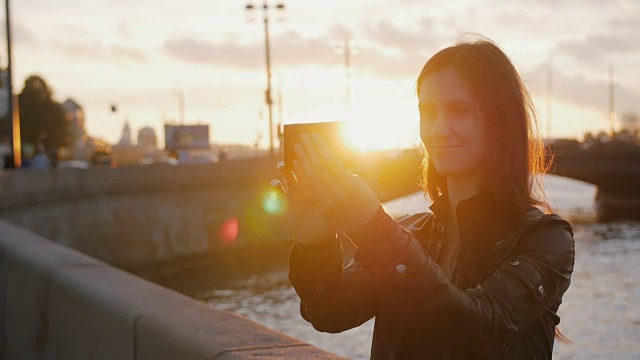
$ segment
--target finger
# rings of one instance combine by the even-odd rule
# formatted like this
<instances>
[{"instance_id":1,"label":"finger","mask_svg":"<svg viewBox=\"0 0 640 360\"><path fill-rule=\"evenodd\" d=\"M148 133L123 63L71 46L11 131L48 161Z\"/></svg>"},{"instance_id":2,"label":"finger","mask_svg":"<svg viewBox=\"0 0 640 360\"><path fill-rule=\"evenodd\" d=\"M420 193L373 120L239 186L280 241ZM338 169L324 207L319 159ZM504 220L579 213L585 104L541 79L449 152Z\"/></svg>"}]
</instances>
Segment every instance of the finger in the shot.
<instances>
[{"instance_id":1,"label":"finger","mask_svg":"<svg viewBox=\"0 0 640 360\"><path fill-rule=\"evenodd\" d=\"M318 205L314 196L318 191L313 190L310 183L308 178L302 169L300 162L296 160L293 163L294 169L296 168L299 170L295 170L299 173L298 180L298 185L294 190L292 195L297 199L296 203L303 208L318 208Z\"/></svg>"},{"instance_id":2,"label":"finger","mask_svg":"<svg viewBox=\"0 0 640 360\"><path fill-rule=\"evenodd\" d=\"M285 179L292 177L293 171L293 170L285 165L284 161L279 161L276 166L278 171Z\"/></svg>"},{"instance_id":3,"label":"finger","mask_svg":"<svg viewBox=\"0 0 640 360\"><path fill-rule=\"evenodd\" d=\"M324 216L328 219L335 219L335 215L337 212L337 208L333 202L326 196L322 195L325 193L315 190L307 191L307 193L300 196L305 196L306 200L304 201L304 205L309 208L314 208ZM306 183L310 180L304 175L300 175L300 183ZM292 166L301 166L298 161L294 161Z\"/></svg>"},{"instance_id":4,"label":"finger","mask_svg":"<svg viewBox=\"0 0 640 360\"><path fill-rule=\"evenodd\" d=\"M300 138L303 145L309 161L311 167L313 171L315 176L326 186L330 186L334 183L334 179L331 176L328 170L326 165L323 161L311 140L311 137L307 134L301 134Z\"/></svg>"},{"instance_id":5,"label":"finger","mask_svg":"<svg viewBox=\"0 0 640 360\"><path fill-rule=\"evenodd\" d=\"M325 140L318 133L312 133L312 140L326 167L326 170L332 174L332 180L330 188L334 195L333 198L334 203L339 207L349 207L351 200L347 189L353 178L353 173L347 168L343 164L327 144Z\"/></svg>"},{"instance_id":6,"label":"finger","mask_svg":"<svg viewBox=\"0 0 640 360\"><path fill-rule=\"evenodd\" d=\"M333 203L339 206L348 205L348 194L345 192L344 181L338 181L337 176L331 176L331 172L327 164L317 150L317 148L312 141L311 138L308 138L308 144L313 150L310 154L315 153L316 158L315 161L317 167L321 167L322 171L316 171L315 175L322 181L322 186L329 191L329 196ZM341 166L344 170L343 176L348 176L352 174L345 168L342 165L326 144L326 141L319 144L325 148L323 150L326 156L330 161L332 157L337 162L337 166ZM307 138L302 141L307 143ZM313 134L320 138L322 138L317 134ZM314 166L314 172L316 169Z\"/></svg>"},{"instance_id":7,"label":"finger","mask_svg":"<svg viewBox=\"0 0 640 360\"><path fill-rule=\"evenodd\" d=\"M300 195L308 198L313 199L313 203L316 207L320 206L322 202L326 199L326 190L321 187L320 183L316 181L305 172L301 163L298 159L293 162L294 169L299 175L299 183L301 186L301 192L305 193Z\"/></svg>"},{"instance_id":8,"label":"finger","mask_svg":"<svg viewBox=\"0 0 640 360\"><path fill-rule=\"evenodd\" d=\"M296 143L293 148L298 160L294 160L294 169L296 171L300 174L304 173L308 177L312 177L313 170L304 147L300 143ZM298 167L295 166L296 161L298 163Z\"/></svg>"},{"instance_id":9,"label":"finger","mask_svg":"<svg viewBox=\"0 0 640 360\"><path fill-rule=\"evenodd\" d=\"M288 192L288 189L286 183L278 179L272 179L270 182L270 186L281 191L285 194L289 193Z\"/></svg>"},{"instance_id":10,"label":"finger","mask_svg":"<svg viewBox=\"0 0 640 360\"><path fill-rule=\"evenodd\" d=\"M318 187L319 188L309 187L306 195L312 200L310 204L326 215L337 213L339 210L339 205L335 199L332 198L335 196L328 196L326 189ZM301 167L300 161L295 160L293 164L295 171L300 173L299 178L299 184L310 184L312 182L304 172ZM341 189L336 189L339 194L343 193ZM337 200L341 200L340 196Z\"/></svg>"},{"instance_id":11,"label":"finger","mask_svg":"<svg viewBox=\"0 0 640 360\"><path fill-rule=\"evenodd\" d=\"M316 133L312 133L312 140L322 160L325 164L328 170L337 180L342 181L351 176L352 172L348 170L335 154L330 148L322 137Z\"/></svg>"},{"instance_id":12,"label":"finger","mask_svg":"<svg viewBox=\"0 0 640 360\"><path fill-rule=\"evenodd\" d=\"M313 175L310 176L303 164L303 160L293 160L294 171L298 174L298 184L300 187L301 191L306 192L306 195L310 195L314 193L321 192L322 190L318 182L313 180Z\"/></svg>"},{"instance_id":13,"label":"finger","mask_svg":"<svg viewBox=\"0 0 640 360\"><path fill-rule=\"evenodd\" d=\"M330 201L331 207L336 208L339 206L348 206L349 202L348 195L343 188L342 184L331 177L323 162L314 147L308 134L301 134L300 137L303 144L296 144L299 148L296 152L304 170L296 170L296 172L305 172L307 180L311 188L315 192L313 195L317 202Z\"/></svg>"}]
</instances>

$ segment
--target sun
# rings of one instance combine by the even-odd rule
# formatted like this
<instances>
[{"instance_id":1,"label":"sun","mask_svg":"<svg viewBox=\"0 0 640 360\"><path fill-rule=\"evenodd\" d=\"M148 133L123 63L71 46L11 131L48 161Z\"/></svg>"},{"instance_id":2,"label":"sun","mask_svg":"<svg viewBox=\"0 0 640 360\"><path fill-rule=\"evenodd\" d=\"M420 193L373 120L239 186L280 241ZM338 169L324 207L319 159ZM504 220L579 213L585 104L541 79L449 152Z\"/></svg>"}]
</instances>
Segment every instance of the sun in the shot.
<instances>
[{"instance_id":1,"label":"sun","mask_svg":"<svg viewBox=\"0 0 640 360\"><path fill-rule=\"evenodd\" d=\"M401 147L409 147L411 142L407 140L412 136L406 136L417 133L410 127L406 125L411 125L411 115L403 114L393 108L383 109L379 108L375 109L368 107L361 107L350 111L346 117L345 124L344 137L351 147L358 151L367 152L397 149ZM404 122L399 119L406 119Z\"/></svg>"},{"instance_id":2,"label":"sun","mask_svg":"<svg viewBox=\"0 0 640 360\"><path fill-rule=\"evenodd\" d=\"M345 137L351 147L358 151L367 152L383 150L389 149L394 147L394 143L388 136L388 130L381 126L374 127L362 122L349 122L346 124Z\"/></svg>"}]
</instances>

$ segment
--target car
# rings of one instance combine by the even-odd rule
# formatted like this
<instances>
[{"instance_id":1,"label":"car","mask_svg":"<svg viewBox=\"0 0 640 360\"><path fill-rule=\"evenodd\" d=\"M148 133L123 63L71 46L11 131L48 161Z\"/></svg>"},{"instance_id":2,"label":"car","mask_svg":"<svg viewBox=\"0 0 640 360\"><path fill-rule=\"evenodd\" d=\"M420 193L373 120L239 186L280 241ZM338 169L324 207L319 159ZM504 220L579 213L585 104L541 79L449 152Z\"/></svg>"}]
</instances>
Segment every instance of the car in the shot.
<instances>
[{"instance_id":1,"label":"car","mask_svg":"<svg viewBox=\"0 0 640 360\"><path fill-rule=\"evenodd\" d=\"M178 160L174 158L166 156L159 156L157 157L150 157L142 159L140 162L141 165L163 165L161 164L175 166L179 164Z\"/></svg>"},{"instance_id":2,"label":"car","mask_svg":"<svg viewBox=\"0 0 640 360\"><path fill-rule=\"evenodd\" d=\"M63 161L59 161L57 167L62 169L63 168L85 169L88 169L90 165L87 161L75 160L67 160Z\"/></svg>"}]
</instances>

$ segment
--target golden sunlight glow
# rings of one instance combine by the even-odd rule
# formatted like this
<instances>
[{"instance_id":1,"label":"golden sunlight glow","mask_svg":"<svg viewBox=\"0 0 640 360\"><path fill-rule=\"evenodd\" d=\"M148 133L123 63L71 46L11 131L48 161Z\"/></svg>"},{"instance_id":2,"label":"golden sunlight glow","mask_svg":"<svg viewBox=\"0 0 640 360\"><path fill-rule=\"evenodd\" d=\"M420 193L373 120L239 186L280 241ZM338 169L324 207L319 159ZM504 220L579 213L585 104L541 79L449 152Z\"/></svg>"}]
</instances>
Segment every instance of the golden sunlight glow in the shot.
<instances>
[{"instance_id":1,"label":"golden sunlight glow","mask_svg":"<svg viewBox=\"0 0 640 360\"><path fill-rule=\"evenodd\" d=\"M361 122L356 122L354 121L347 124L346 133L345 135L351 147L359 151L366 151L364 152L381 150L393 148L395 145L393 141L388 136L389 130L381 126L374 126Z\"/></svg>"},{"instance_id":2,"label":"golden sunlight glow","mask_svg":"<svg viewBox=\"0 0 640 360\"><path fill-rule=\"evenodd\" d=\"M554 99L552 105L552 111L551 126L549 127L546 98L534 97L532 99L536 108L539 124L539 131L543 138L575 138L582 139L585 132L597 133L601 131L608 132L609 128L608 108L606 103L600 104L595 104L591 107L583 106L558 99Z\"/></svg>"},{"instance_id":3,"label":"golden sunlight glow","mask_svg":"<svg viewBox=\"0 0 640 360\"><path fill-rule=\"evenodd\" d=\"M411 147L418 136L418 121L415 120L416 116L414 107L409 107L404 104L391 103L385 106L379 106L375 108L368 106L364 106L358 107L348 113L346 117L346 136L348 140L356 150L367 152Z\"/></svg>"}]
</instances>

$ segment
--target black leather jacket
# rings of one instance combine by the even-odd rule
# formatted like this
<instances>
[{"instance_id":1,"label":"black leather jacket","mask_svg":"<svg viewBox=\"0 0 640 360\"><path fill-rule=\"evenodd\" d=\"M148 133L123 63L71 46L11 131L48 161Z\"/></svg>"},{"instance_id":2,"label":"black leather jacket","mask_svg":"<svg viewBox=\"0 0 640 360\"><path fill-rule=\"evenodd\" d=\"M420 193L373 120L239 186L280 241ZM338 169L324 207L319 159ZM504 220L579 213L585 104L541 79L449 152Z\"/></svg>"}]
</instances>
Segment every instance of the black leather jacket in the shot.
<instances>
[{"instance_id":1,"label":"black leather jacket","mask_svg":"<svg viewBox=\"0 0 640 360\"><path fill-rule=\"evenodd\" d=\"M356 327L375 317L371 359L551 359L553 350L555 329L560 320L557 312L563 295L569 286L574 263L573 231L569 223L554 214L547 215L532 206L522 217L499 211L494 201L483 195L477 195L459 203L456 209L460 232L460 245L453 259L451 281L446 277L436 262L444 240L444 221L447 213L445 198L437 199L431 207L432 213L414 214L395 220L381 208L371 221L359 231L348 235L358 247L353 260L344 269L342 249L338 240L316 245L294 245L291 252L289 278L301 300L301 315L319 331L337 333Z\"/></svg>"}]
</instances>

